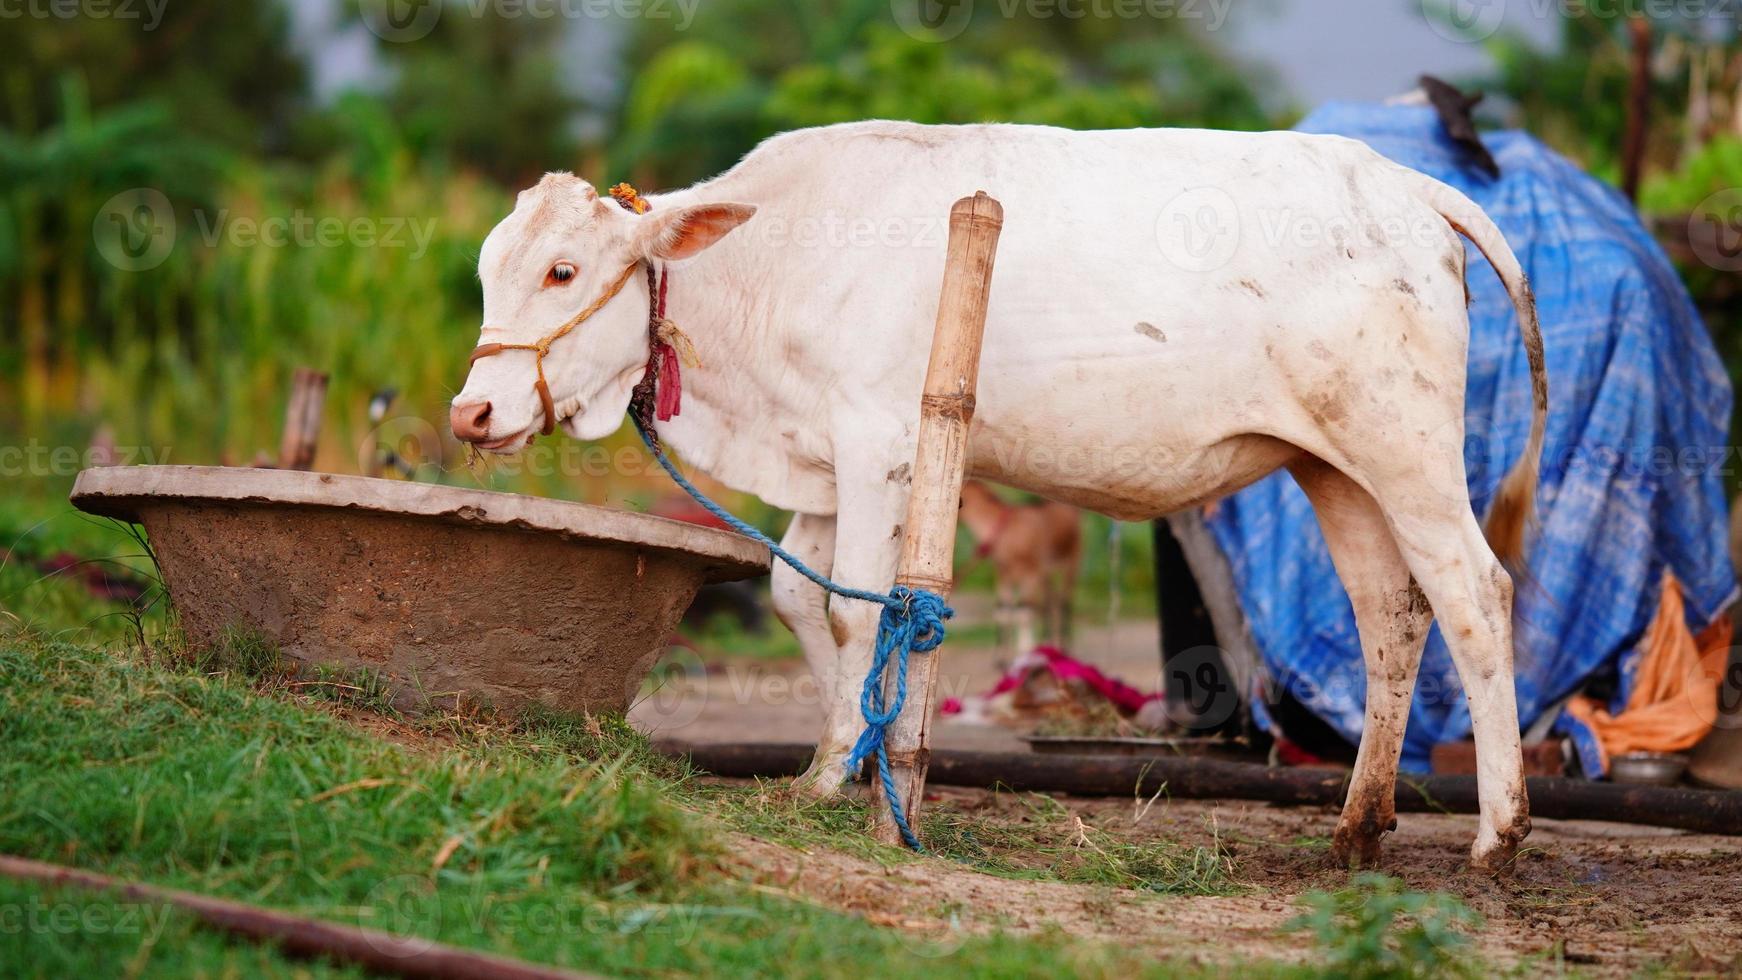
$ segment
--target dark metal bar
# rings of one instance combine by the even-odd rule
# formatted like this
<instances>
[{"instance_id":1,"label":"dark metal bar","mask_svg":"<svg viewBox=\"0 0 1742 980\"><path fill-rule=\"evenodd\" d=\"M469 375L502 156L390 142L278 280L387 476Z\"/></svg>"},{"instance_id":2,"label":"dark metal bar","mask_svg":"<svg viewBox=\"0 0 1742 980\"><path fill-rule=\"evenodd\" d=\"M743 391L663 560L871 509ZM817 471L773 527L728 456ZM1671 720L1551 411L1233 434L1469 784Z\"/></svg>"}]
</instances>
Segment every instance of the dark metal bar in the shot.
<instances>
[{"instance_id":1,"label":"dark metal bar","mask_svg":"<svg viewBox=\"0 0 1742 980\"><path fill-rule=\"evenodd\" d=\"M935 784L1091 796L1151 795L1165 787L1168 797L1184 799L1241 799L1302 806L1340 806L1347 791L1346 770L1278 767L1184 756L1155 758L934 750L930 779ZM1742 792L1627 785L1553 777L1527 778L1531 815L1554 819L1588 819L1742 836ZM698 768L716 775L739 778L796 776L809 762L813 747L801 744L754 743L694 745L661 742L661 750L689 757ZM1470 776L1401 777L1395 792L1399 812L1477 813L1476 779Z\"/></svg>"}]
</instances>

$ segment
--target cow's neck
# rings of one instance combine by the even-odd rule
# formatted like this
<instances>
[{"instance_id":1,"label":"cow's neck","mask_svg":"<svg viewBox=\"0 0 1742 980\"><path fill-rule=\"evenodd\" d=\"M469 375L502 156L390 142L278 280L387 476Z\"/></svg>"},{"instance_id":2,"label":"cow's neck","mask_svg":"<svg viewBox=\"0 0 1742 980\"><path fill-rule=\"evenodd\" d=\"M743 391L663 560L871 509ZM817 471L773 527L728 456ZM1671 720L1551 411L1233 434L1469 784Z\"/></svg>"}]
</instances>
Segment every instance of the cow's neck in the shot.
<instances>
[{"instance_id":1,"label":"cow's neck","mask_svg":"<svg viewBox=\"0 0 1742 980\"><path fill-rule=\"evenodd\" d=\"M749 236L730 235L695 258L668 266L669 286L667 314L693 341L700 364L682 370L682 406L679 416L655 425L661 439L691 465L730 487L754 494L780 508L828 514L833 510L833 477L816 464L829 456L817 407L796 405L790 397L815 388L793 384L792 367L769 353L784 350L778 319L762 272L749 265L755 254ZM762 199L715 181L691 189L648 198L656 210L712 201L746 200L760 204Z\"/></svg>"}]
</instances>

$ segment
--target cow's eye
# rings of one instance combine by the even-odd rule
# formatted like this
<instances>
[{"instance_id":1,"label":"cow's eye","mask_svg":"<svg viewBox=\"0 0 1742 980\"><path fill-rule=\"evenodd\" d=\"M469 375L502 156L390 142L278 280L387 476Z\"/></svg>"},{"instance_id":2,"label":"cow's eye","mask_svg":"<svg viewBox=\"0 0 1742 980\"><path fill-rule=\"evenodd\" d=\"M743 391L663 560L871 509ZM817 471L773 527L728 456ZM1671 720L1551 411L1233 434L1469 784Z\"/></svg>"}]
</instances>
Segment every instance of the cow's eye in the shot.
<instances>
[{"instance_id":1,"label":"cow's eye","mask_svg":"<svg viewBox=\"0 0 1742 980\"><path fill-rule=\"evenodd\" d=\"M547 277L549 283L558 284L567 283L575 277L577 270L573 264L566 262L560 262L553 266Z\"/></svg>"}]
</instances>

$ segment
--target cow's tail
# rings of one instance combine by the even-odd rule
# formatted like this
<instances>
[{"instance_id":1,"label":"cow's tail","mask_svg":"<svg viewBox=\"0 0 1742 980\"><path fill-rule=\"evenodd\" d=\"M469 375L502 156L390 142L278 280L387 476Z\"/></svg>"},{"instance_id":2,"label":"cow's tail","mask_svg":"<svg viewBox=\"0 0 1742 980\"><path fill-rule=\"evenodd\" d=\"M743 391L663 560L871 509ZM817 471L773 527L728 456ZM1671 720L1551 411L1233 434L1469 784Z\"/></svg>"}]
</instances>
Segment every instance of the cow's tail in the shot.
<instances>
[{"instance_id":1,"label":"cow's tail","mask_svg":"<svg viewBox=\"0 0 1742 980\"><path fill-rule=\"evenodd\" d=\"M1526 528L1533 523L1533 509L1545 434L1548 398L1543 342L1536 305L1527 275L1497 226L1477 204L1452 187L1414 171L1407 171L1414 180L1417 196L1441 215L1455 230L1474 243L1488 259L1502 281L1517 312L1532 383L1533 415L1524 453L1502 480L1486 521L1486 534L1491 547L1501 560L1513 565L1522 558Z\"/></svg>"}]
</instances>

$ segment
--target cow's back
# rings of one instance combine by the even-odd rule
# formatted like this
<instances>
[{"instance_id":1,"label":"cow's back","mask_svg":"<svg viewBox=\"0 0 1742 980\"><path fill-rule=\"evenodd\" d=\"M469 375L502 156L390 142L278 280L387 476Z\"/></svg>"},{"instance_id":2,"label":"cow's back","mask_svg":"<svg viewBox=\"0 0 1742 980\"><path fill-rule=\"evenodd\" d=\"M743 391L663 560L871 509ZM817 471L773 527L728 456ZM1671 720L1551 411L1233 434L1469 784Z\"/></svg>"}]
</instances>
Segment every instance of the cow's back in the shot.
<instances>
[{"instance_id":1,"label":"cow's back","mask_svg":"<svg viewBox=\"0 0 1742 980\"><path fill-rule=\"evenodd\" d=\"M1397 281L1418 281L1455 239L1444 219L1412 197L1397 168L1358 142L1331 136L1162 129L1084 132L1019 125L934 126L865 121L772 137L728 173L693 190L701 197L757 204L756 218L699 258L755 277L754 329L779 335L770 345L799 370L761 368L798 403L807 391L826 392L836 412L845 392L871 413L917 403L937 308L951 204L981 189L998 199L1005 210L986 329L974 440L974 473L1115 513L1120 499L1175 500L1154 476L1191 485L1210 469L1243 480L1240 464L1201 451L1239 433L1276 430L1267 417L1295 367L1325 362L1313 352L1347 348L1359 323L1377 326L1373 310L1394 307ZM1028 448L1039 445L1090 455L1036 461ZM1463 293L1443 271L1435 301ZM1373 226L1378 220L1402 221L1405 241Z\"/></svg>"}]
</instances>

